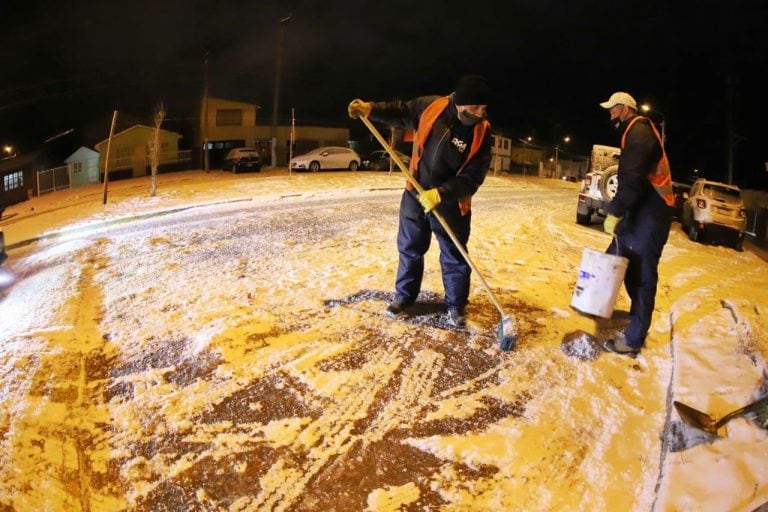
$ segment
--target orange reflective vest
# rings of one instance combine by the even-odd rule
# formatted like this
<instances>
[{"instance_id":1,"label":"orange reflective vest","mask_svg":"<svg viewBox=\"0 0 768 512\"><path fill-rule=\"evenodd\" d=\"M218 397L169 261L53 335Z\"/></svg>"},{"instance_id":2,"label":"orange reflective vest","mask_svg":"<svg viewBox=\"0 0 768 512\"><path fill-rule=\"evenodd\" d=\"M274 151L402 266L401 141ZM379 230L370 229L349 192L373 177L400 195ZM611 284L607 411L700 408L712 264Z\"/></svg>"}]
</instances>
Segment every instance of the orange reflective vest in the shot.
<instances>
[{"instance_id":1,"label":"orange reflective vest","mask_svg":"<svg viewBox=\"0 0 768 512\"><path fill-rule=\"evenodd\" d=\"M420 118L416 132L414 134L414 144L410 168L411 175L415 177L418 167L419 162L422 156L426 142L430 136L433 126L437 119L447 107L450 101L450 96L445 96L435 100L425 109ZM486 133L490 127L490 123L485 118L475 124L472 144L469 153L460 167L457 172L457 176L461 173L470 160L475 156L481 147ZM471 210L471 196L459 201L460 210L462 215L466 215ZM412 190L413 186L410 181L406 181L406 190Z\"/></svg>"},{"instance_id":2,"label":"orange reflective vest","mask_svg":"<svg viewBox=\"0 0 768 512\"><path fill-rule=\"evenodd\" d=\"M657 165L654 171L649 174L648 178L652 186L669 207L673 207L675 202L673 191L671 169L663 146L663 142L656 128L649 119L648 121L662 149L662 156ZM621 149L623 150L625 145L627 134L635 122L641 119L647 119L643 116L635 116L630 122L625 130L621 140Z\"/></svg>"}]
</instances>

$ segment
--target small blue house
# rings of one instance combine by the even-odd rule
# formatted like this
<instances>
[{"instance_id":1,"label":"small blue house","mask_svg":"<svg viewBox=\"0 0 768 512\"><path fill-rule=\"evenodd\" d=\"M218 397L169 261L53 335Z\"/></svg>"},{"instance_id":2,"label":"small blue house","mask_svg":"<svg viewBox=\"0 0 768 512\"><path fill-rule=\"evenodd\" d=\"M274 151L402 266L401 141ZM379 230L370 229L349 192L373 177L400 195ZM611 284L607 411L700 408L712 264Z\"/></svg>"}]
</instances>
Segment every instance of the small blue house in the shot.
<instances>
[{"instance_id":1,"label":"small blue house","mask_svg":"<svg viewBox=\"0 0 768 512\"><path fill-rule=\"evenodd\" d=\"M83 146L81 147L66 159L65 162L69 168L69 173L72 187L77 187L100 182L99 163L100 153Z\"/></svg>"}]
</instances>

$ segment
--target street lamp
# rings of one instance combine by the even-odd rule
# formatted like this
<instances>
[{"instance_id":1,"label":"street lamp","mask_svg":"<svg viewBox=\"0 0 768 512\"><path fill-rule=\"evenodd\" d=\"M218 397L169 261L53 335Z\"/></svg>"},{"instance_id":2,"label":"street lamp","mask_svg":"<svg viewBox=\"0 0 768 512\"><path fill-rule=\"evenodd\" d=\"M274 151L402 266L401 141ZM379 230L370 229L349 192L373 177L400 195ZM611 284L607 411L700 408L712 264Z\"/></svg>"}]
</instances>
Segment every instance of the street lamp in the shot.
<instances>
[{"instance_id":1,"label":"street lamp","mask_svg":"<svg viewBox=\"0 0 768 512\"><path fill-rule=\"evenodd\" d=\"M641 105L641 110L646 113L654 112L660 117L661 137L662 141L662 145L665 145L666 140L665 131L665 118L663 113L653 109L650 105L646 103Z\"/></svg>"},{"instance_id":2,"label":"street lamp","mask_svg":"<svg viewBox=\"0 0 768 512\"><path fill-rule=\"evenodd\" d=\"M208 138L209 128L208 101L209 90L208 85L208 60L209 52L207 50L204 57L204 78L203 103L201 116L203 119L203 149L204 171L209 173L209 142Z\"/></svg>"},{"instance_id":3,"label":"street lamp","mask_svg":"<svg viewBox=\"0 0 768 512\"><path fill-rule=\"evenodd\" d=\"M526 175L526 161L527 145L531 143L532 141L532 136L528 136L524 139L519 139L523 144L524 149L523 150L523 154L522 158L523 162L523 176L525 179Z\"/></svg>"},{"instance_id":4,"label":"street lamp","mask_svg":"<svg viewBox=\"0 0 768 512\"><path fill-rule=\"evenodd\" d=\"M279 27L279 36L278 40L276 61L274 85L273 98L273 106L271 130L271 160L272 167L276 167L277 161L277 136L278 114L280 88L280 84L282 61L282 50L284 33L284 29L292 19L292 14L287 16L278 21Z\"/></svg>"},{"instance_id":5,"label":"street lamp","mask_svg":"<svg viewBox=\"0 0 768 512\"><path fill-rule=\"evenodd\" d=\"M559 144L556 144L555 149L554 166L554 170L553 174L554 174L556 178L557 172L558 160L560 148ZM565 144L570 143L571 139L570 136L566 136L562 139Z\"/></svg>"},{"instance_id":6,"label":"street lamp","mask_svg":"<svg viewBox=\"0 0 768 512\"><path fill-rule=\"evenodd\" d=\"M13 146L9 145L4 145L3 147L3 151L6 155L3 159L9 158L8 159L12 158L16 156L15 148Z\"/></svg>"}]
</instances>

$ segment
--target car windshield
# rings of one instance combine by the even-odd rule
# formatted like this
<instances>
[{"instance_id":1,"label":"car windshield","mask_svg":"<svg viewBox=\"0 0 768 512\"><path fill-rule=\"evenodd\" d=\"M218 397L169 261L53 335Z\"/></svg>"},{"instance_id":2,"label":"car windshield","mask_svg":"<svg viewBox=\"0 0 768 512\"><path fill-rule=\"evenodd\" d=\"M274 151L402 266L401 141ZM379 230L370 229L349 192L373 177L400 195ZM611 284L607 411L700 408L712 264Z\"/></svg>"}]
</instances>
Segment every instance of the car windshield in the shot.
<instances>
[{"instance_id":1,"label":"car windshield","mask_svg":"<svg viewBox=\"0 0 768 512\"><path fill-rule=\"evenodd\" d=\"M723 202L736 204L741 202L741 198L740 191L735 189L713 185L707 185L704 189L704 194L711 199L718 200Z\"/></svg>"}]
</instances>

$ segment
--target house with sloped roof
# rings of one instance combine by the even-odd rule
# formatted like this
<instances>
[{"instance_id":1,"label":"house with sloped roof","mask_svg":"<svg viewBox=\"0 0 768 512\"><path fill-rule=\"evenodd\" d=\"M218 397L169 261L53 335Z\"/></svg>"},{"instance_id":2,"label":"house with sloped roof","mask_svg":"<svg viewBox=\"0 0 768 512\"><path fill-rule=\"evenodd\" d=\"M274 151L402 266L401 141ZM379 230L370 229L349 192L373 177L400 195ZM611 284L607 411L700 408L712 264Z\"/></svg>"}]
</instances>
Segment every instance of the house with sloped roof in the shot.
<instances>
[{"instance_id":1,"label":"house with sloped roof","mask_svg":"<svg viewBox=\"0 0 768 512\"><path fill-rule=\"evenodd\" d=\"M82 146L67 158L65 159L69 172L71 186L75 187L87 185L93 183L97 183L100 181L99 164L100 155L98 152Z\"/></svg>"},{"instance_id":2,"label":"house with sloped roof","mask_svg":"<svg viewBox=\"0 0 768 512\"><path fill-rule=\"evenodd\" d=\"M133 177L145 176L149 173L151 141L154 137L155 128L141 124L137 124L113 135L109 158L109 165L110 177L114 172ZM160 150L159 165L175 163L179 162L179 141L183 135L160 128L159 133L159 146ZM102 155L99 161L99 172L103 174L109 139L105 139L95 145L95 149Z\"/></svg>"}]
</instances>

